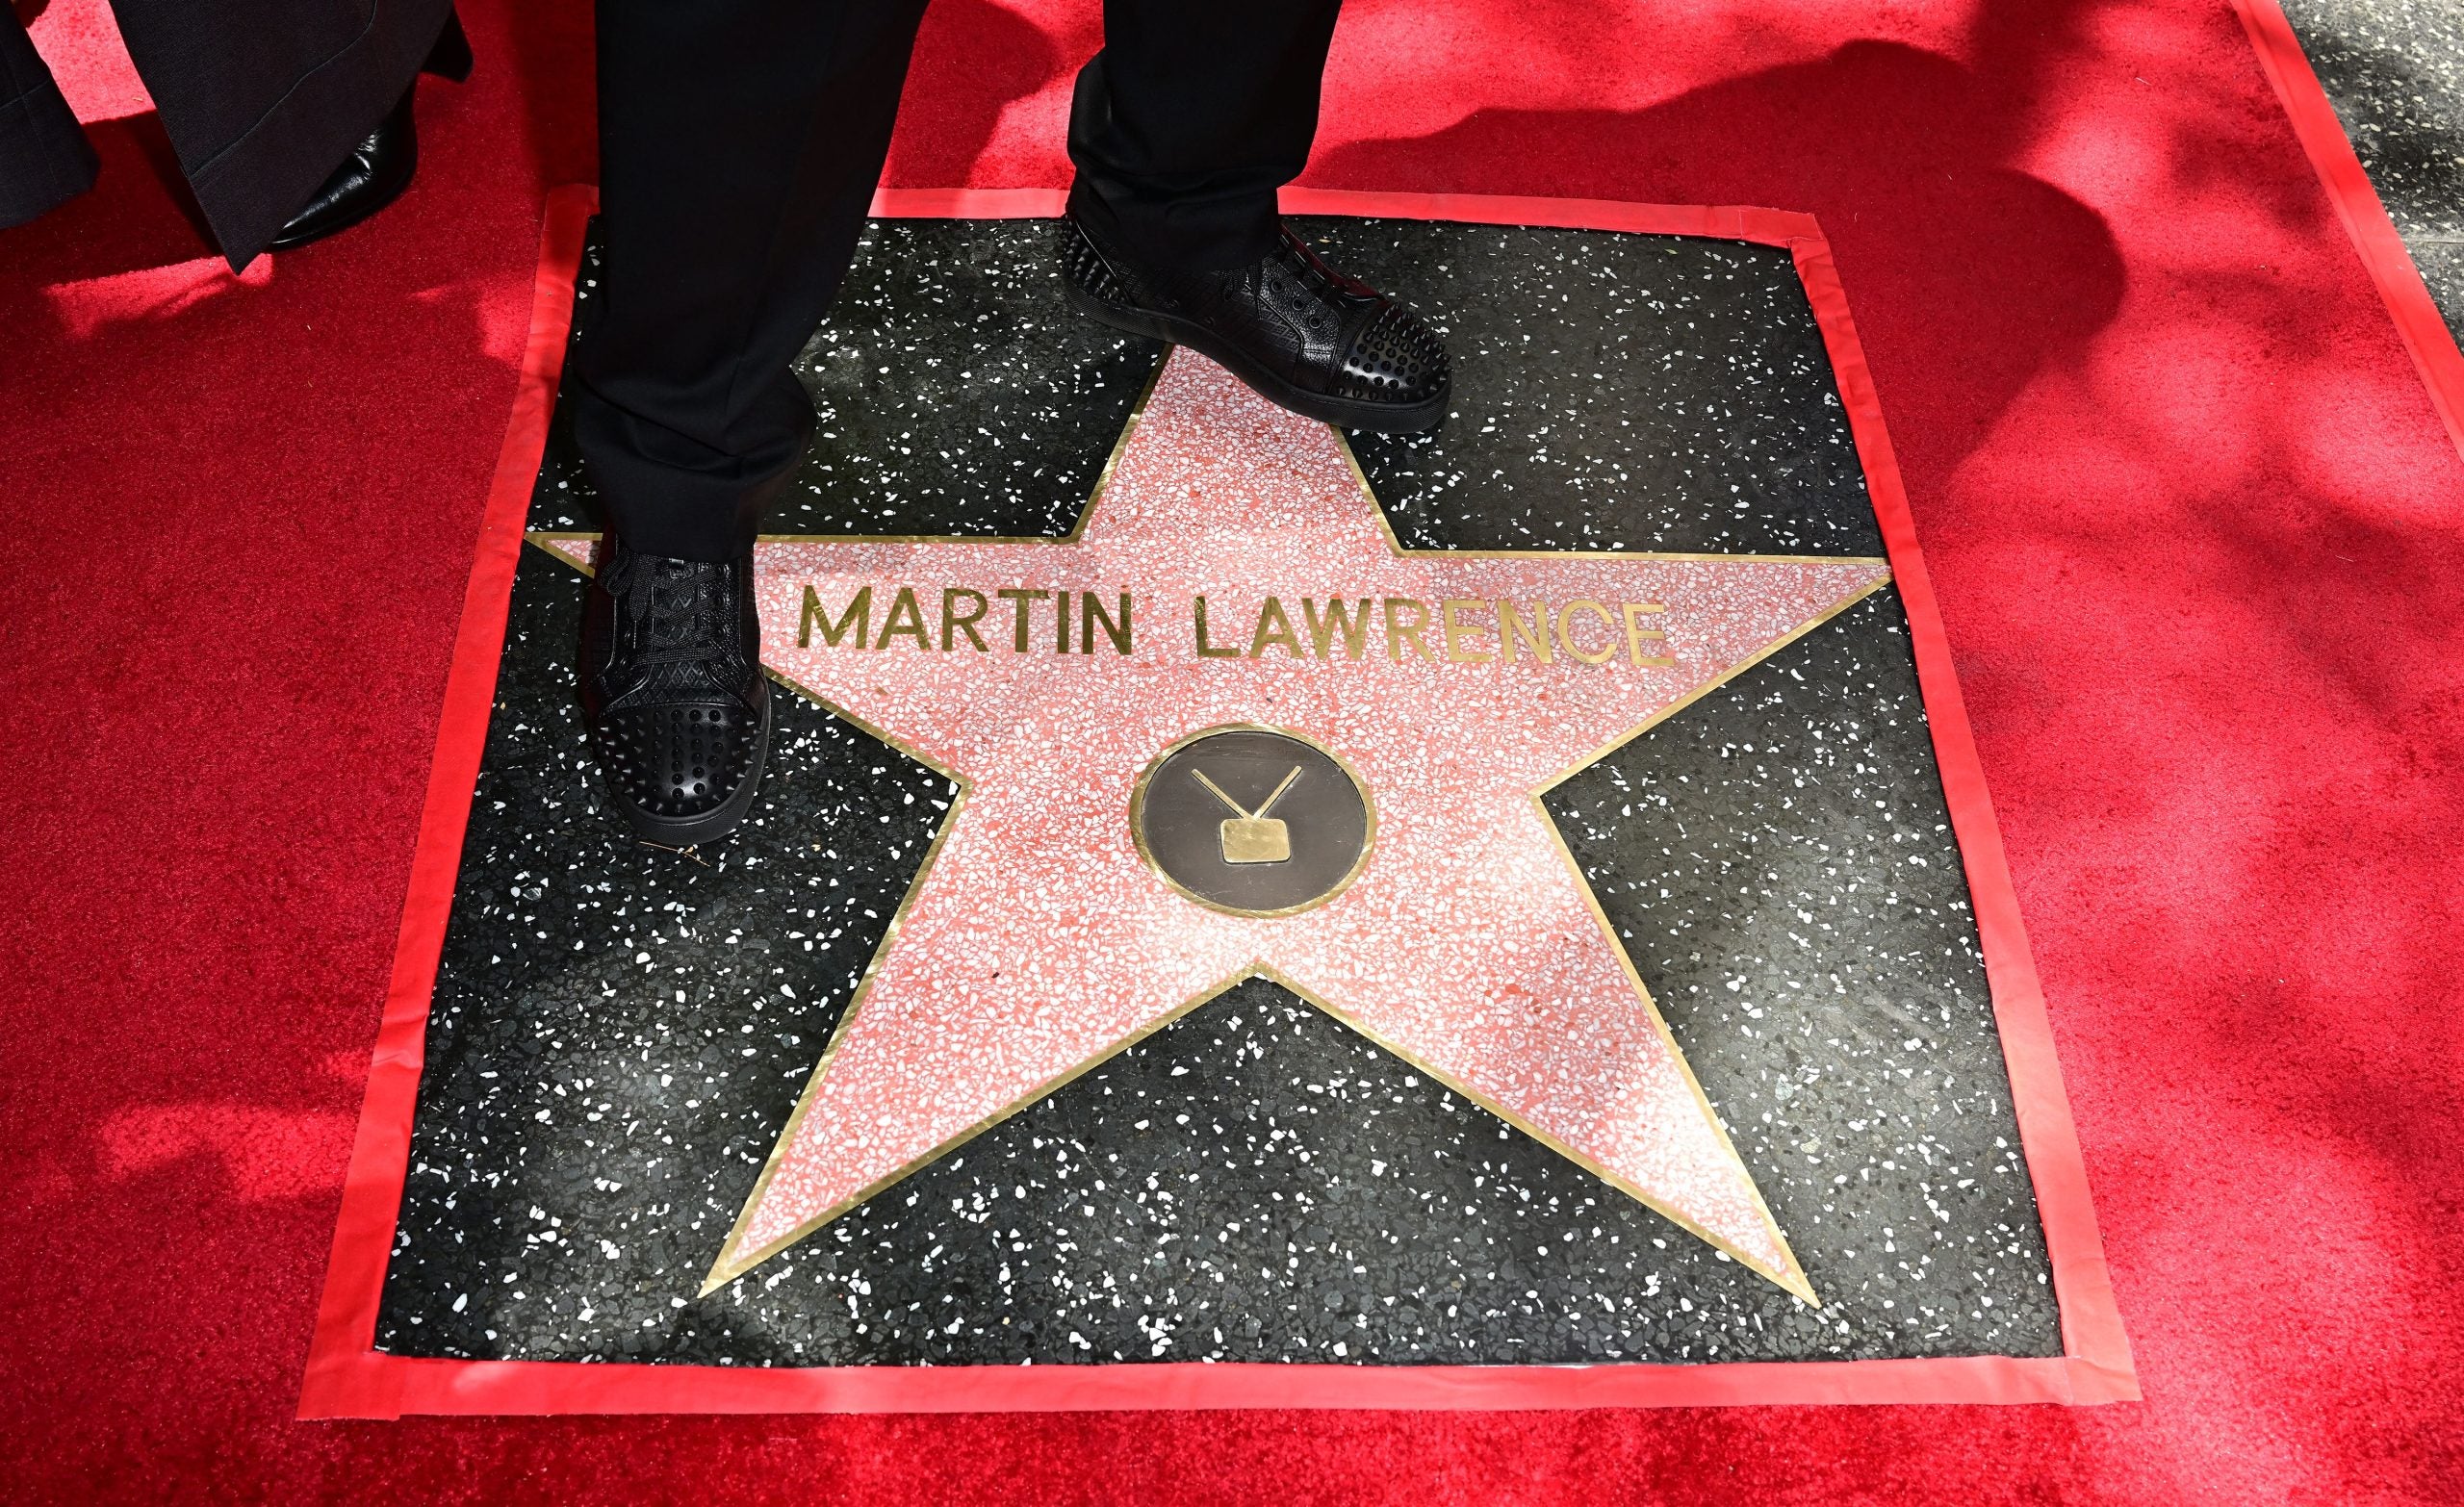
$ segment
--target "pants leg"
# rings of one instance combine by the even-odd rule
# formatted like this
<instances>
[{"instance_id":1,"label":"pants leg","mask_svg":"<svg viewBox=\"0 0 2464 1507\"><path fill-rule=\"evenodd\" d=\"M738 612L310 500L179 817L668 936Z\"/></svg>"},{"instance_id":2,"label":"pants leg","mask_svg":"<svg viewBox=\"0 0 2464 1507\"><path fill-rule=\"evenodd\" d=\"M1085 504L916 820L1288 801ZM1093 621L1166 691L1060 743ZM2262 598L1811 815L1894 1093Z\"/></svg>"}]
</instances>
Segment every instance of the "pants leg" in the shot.
<instances>
[{"instance_id":1,"label":"pants leg","mask_svg":"<svg viewBox=\"0 0 2464 1507\"><path fill-rule=\"evenodd\" d=\"M98 170L98 158L12 8L0 7L0 229L26 222L91 187Z\"/></svg>"},{"instance_id":2,"label":"pants leg","mask_svg":"<svg viewBox=\"0 0 2464 1507\"><path fill-rule=\"evenodd\" d=\"M603 303L575 352L568 399L578 449L618 532L645 553L722 561L749 544L768 504L791 478L814 421L808 398L788 366L819 322L844 275L880 173L924 0L602 0L598 7Z\"/></svg>"},{"instance_id":3,"label":"pants leg","mask_svg":"<svg viewBox=\"0 0 2464 1507\"><path fill-rule=\"evenodd\" d=\"M214 236L235 271L258 255L358 142L372 131L409 88L449 20L448 0L112 0L116 25Z\"/></svg>"},{"instance_id":4,"label":"pants leg","mask_svg":"<svg viewBox=\"0 0 2464 1507\"><path fill-rule=\"evenodd\" d=\"M1077 172L1071 209L1097 220L1123 248L1143 260L1208 269L1237 268L1265 256L1277 243L1276 191L1303 169L1317 127L1321 82L1340 0L1243 0L1237 4L1204 4L1192 0L1105 0L1105 47L1078 75L1068 144Z\"/></svg>"}]
</instances>

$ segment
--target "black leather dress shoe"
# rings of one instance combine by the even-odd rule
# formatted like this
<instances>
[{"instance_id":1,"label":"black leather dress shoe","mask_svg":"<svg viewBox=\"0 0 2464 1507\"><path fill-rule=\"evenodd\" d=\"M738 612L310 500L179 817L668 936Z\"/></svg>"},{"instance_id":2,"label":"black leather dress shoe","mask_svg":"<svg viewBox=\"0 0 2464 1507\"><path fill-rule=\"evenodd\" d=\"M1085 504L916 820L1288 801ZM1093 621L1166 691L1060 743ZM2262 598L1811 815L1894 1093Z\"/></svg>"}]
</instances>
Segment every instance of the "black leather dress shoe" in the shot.
<instances>
[{"instance_id":1,"label":"black leather dress shoe","mask_svg":"<svg viewBox=\"0 0 2464 1507\"><path fill-rule=\"evenodd\" d=\"M635 553L612 536L585 599L579 685L594 746L612 803L638 834L652 842L681 848L722 837L741 820L754 801L764 764L771 724L770 687L758 662L759 635L750 554L714 564Z\"/></svg>"},{"instance_id":2,"label":"black leather dress shoe","mask_svg":"<svg viewBox=\"0 0 2464 1507\"><path fill-rule=\"evenodd\" d=\"M269 243L270 250L290 250L319 241L370 217L398 198L413 179L419 156L414 107L416 80L373 131L355 145L306 204L287 220ZM473 63L468 42L457 16L449 12L446 25L421 71L459 80L467 77Z\"/></svg>"},{"instance_id":3,"label":"black leather dress shoe","mask_svg":"<svg viewBox=\"0 0 2464 1507\"><path fill-rule=\"evenodd\" d=\"M283 225L268 247L285 251L321 240L366 219L395 200L410 183L416 167L418 153L412 91L408 89L373 133L359 141L310 200Z\"/></svg>"},{"instance_id":4,"label":"black leather dress shoe","mask_svg":"<svg viewBox=\"0 0 2464 1507\"><path fill-rule=\"evenodd\" d=\"M1446 353L1440 337L1418 316L1374 290L1330 268L1287 228L1277 248L1259 262L1227 271L1195 271L1138 264L1074 213L1063 222L1061 259L1067 293L1077 306L1115 328L1189 346L1219 363L1267 398L1304 416L1346 427L1410 433L1433 429L1446 414L1450 381Z\"/></svg>"}]
</instances>

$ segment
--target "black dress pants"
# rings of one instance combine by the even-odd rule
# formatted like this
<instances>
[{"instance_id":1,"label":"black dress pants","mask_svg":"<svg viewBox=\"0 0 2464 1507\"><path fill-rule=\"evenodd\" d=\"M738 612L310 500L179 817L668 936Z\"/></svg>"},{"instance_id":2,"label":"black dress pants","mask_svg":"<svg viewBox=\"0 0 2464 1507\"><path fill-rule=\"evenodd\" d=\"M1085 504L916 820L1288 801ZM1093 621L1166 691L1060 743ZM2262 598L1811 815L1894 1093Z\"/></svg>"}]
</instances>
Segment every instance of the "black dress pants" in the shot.
<instances>
[{"instance_id":1,"label":"black dress pants","mask_svg":"<svg viewBox=\"0 0 2464 1507\"><path fill-rule=\"evenodd\" d=\"M824 316L846 271L883 166L923 0L600 0L598 13L603 299L576 351L567 396L576 440L615 529L638 551L720 561L748 547L769 503L791 478L814 421L808 397L788 367ZM1216 268L1239 267L1270 251L1278 236L1275 191L1301 171L1316 129L1320 81L1340 0L1106 0L1106 46L1078 77L1068 145L1078 173L1071 202L1143 260Z\"/></svg>"}]
</instances>

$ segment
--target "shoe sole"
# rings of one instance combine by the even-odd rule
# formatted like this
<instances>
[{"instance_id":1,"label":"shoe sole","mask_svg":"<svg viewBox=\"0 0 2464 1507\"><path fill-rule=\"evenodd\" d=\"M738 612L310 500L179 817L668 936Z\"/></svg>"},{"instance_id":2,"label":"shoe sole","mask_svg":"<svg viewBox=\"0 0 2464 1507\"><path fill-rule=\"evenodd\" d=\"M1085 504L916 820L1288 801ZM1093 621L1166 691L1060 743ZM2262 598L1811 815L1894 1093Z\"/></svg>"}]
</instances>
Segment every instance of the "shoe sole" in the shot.
<instances>
[{"instance_id":1,"label":"shoe sole","mask_svg":"<svg viewBox=\"0 0 2464 1507\"><path fill-rule=\"evenodd\" d=\"M772 729L776 691L774 687L764 695L762 714L757 728L751 777L718 807L700 816L682 819L667 819L635 810L615 798L610 786L608 798L637 837L664 847L686 848L716 840L732 832L749 812L765 775L767 749Z\"/></svg>"},{"instance_id":2,"label":"shoe sole","mask_svg":"<svg viewBox=\"0 0 2464 1507\"><path fill-rule=\"evenodd\" d=\"M1337 426L1388 433L1416 434L1431 431L1445 419L1451 379L1431 397L1410 406L1366 402L1310 393L1267 370L1195 322L1174 316L1110 303L1065 275L1064 288L1071 302L1089 316L1116 329L1185 346L1221 365L1261 396L1288 410Z\"/></svg>"}]
</instances>

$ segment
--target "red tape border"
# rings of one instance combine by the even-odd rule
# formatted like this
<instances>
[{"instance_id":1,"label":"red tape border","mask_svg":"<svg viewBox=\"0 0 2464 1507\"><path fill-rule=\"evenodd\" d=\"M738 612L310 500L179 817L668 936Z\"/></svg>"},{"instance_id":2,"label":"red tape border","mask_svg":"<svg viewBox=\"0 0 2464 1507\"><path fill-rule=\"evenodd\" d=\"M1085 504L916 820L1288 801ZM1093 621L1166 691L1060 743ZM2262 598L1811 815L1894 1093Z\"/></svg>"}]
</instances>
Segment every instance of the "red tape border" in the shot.
<instances>
[{"instance_id":1,"label":"red tape border","mask_svg":"<svg viewBox=\"0 0 2464 1507\"><path fill-rule=\"evenodd\" d=\"M2460 454L2464 454L2464 358L2370 180L2277 0L2232 0L2263 69L2288 115L2296 135L2382 298L2422 378L2430 402Z\"/></svg>"},{"instance_id":2,"label":"red tape border","mask_svg":"<svg viewBox=\"0 0 2464 1507\"><path fill-rule=\"evenodd\" d=\"M398 1418L405 1414L947 1412L1249 1407L1474 1409L1861 1403L2101 1403L2141 1396L2107 1269L2043 1000L1895 458L1828 243L1811 216L1764 209L1637 205L1605 201L1285 190L1285 211L1748 240L1789 249L1823 334L1905 608L1946 800L1965 866L2022 1143L2049 1252L2065 1350L2061 1357L1553 1366L1351 1366L1300 1363L1136 1363L1116 1365L772 1367L551 1362L472 1362L390 1356L372 1344L407 1162L429 1007L489 716L525 522L559 377L592 189L569 186L550 194L523 377L492 485L457 638L397 953L299 1404L301 1418ZM1053 190L882 191L872 212L881 217L1053 217L1065 197Z\"/></svg>"}]
</instances>

